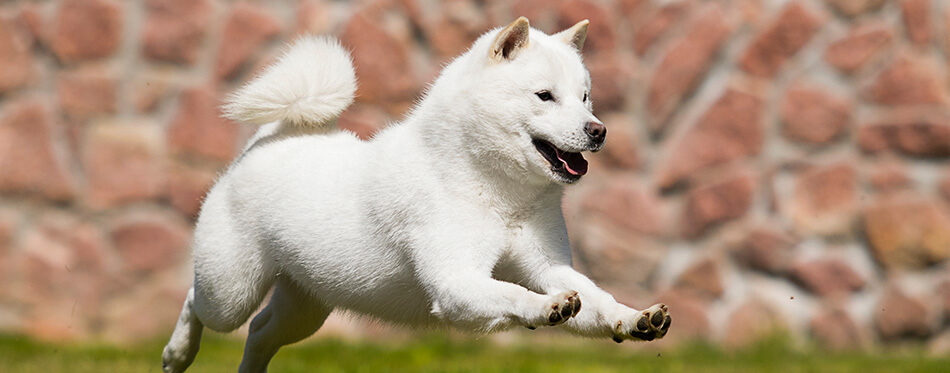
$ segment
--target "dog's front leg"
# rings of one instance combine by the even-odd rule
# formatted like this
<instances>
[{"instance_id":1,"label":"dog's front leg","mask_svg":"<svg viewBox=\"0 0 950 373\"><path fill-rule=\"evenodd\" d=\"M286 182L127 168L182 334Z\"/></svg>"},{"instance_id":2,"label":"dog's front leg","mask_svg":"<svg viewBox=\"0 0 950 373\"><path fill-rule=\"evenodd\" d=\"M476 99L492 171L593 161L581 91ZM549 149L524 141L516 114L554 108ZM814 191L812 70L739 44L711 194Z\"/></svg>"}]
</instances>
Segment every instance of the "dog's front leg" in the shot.
<instances>
[{"instance_id":1,"label":"dog's front leg","mask_svg":"<svg viewBox=\"0 0 950 373\"><path fill-rule=\"evenodd\" d=\"M566 288L556 293L539 294L519 285L492 279L492 270L505 247L504 230L494 226L484 220L452 224L452 216L439 220L440 224L431 226L433 230L420 230L414 241L418 243L411 252L413 264L419 281L429 297L433 315L456 328L477 331L499 331L515 326L524 326L529 328L558 325L575 316L582 307L576 291Z\"/></svg>"},{"instance_id":2,"label":"dog's front leg","mask_svg":"<svg viewBox=\"0 0 950 373\"><path fill-rule=\"evenodd\" d=\"M548 208L540 213L521 230L506 266L512 273L507 275L527 287L545 293L555 293L568 289L578 291L584 310L564 324L573 333L594 337L609 337L618 342L625 340L652 340L665 336L672 321L666 305L656 304L643 310L637 310L617 302L612 295L601 289L591 280L571 267L571 250L559 203L551 203Z\"/></svg>"},{"instance_id":3,"label":"dog's front leg","mask_svg":"<svg viewBox=\"0 0 950 373\"><path fill-rule=\"evenodd\" d=\"M432 301L432 311L436 316L455 327L467 330L480 331L498 331L517 326L524 326L532 329L541 326L552 326L561 324L578 314L581 304L577 292L572 290L564 290L552 295L542 295L517 285L492 279L489 274L463 270L451 274L447 273L434 280L428 290Z\"/></svg>"},{"instance_id":4,"label":"dog's front leg","mask_svg":"<svg viewBox=\"0 0 950 373\"><path fill-rule=\"evenodd\" d=\"M629 339L638 340L651 340L661 338L668 332L672 319L666 305L656 304L643 310L637 310L617 302L610 294L596 286L591 280L566 264L557 264L546 260L534 266L537 272L532 275L535 286L546 292L554 292L567 288L576 289L584 305L584 310L564 324L570 331L581 335L599 337L609 337L618 342Z\"/></svg>"}]
</instances>

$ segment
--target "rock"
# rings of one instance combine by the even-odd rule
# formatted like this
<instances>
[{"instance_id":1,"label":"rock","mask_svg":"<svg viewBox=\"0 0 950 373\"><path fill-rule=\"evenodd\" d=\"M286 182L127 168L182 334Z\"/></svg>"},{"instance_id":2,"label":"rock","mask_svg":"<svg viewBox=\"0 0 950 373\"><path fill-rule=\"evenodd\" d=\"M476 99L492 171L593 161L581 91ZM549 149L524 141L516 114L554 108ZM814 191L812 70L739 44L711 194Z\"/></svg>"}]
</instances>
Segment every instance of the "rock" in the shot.
<instances>
[{"instance_id":1,"label":"rock","mask_svg":"<svg viewBox=\"0 0 950 373\"><path fill-rule=\"evenodd\" d=\"M0 19L0 66L4 66L0 71L0 94L6 93L27 85L33 82L36 77L36 67L31 53L29 37L20 32L13 23L4 19Z\"/></svg>"},{"instance_id":2,"label":"rock","mask_svg":"<svg viewBox=\"0 0 950 373\"><path fill-rule=\"evenodd\" d=\"M896 151L915 157L950 157L950 117L944 114L934 115L924 112L919 113L911 108L904 111L897 111L876 116L877 120L858 127L857 136L858 144L863 151L873 153L889 150Z\"/></svg>"},{"instance_id":3,"label":"rock","mask_svg":"<svg viewBox=\"0 0 950 373\"><path fill-rule=\"evenodd\" d=\"M826 62L845 73L852 73L864 66L892 44L895 35L887 24L873 23L868 25L858 26L851 29L846 36L830 44L826 50L824 57Z\"/></svg>"},{"instance_id":4,"label":"rock","mask_svg":"<svg viewBox=\"0 0 950 373\"><path fill-rule=\"evenodd\" d=\"M604 52L610 53L615 51L617 44L617 32L615 28L617 23L611 10L607 9L604 2L589 0L565 0L558 6L558 30L564 30L585 19L590 21L588 37L584 45L584 51L593 53Z\"/></svg>"},{"instance_id":5,"label":"rock","mask_svg":"<svg viewBox=\"0 0 950 373\"><path fill-rule=\"evenodd\" d=\"M626 67L634 63L622 59L619 55L612 53L600 53L585 58L585 63L590 72L592 84L591 99L596 113L609 110L622 110L625 105L631 80L633 73Z\"/></svg>"},{"instance_id":6,"label":"rock","mask_svg":"<svg viewBox=\"0 0 950 373\"><path fill-rule=\"evenodd\" d=\"M751 205L755 188L752 176L746 173L739 173L723 179L694 187L688 192L682 217L683 234L688 238L696 238L702 235L709 229L715 226L744 216Z\"/></svg>"},{"instance_id":7,"label":"rock","mask_svg":"<svg viewBox=\"0 0 950 373\"><path fill-rule=\"evenodd\" d=\"M10 275L14 270L12 260L13 252L12 248L13 244L23 220L21 215L13 209L0 209L0 307L13 298L10 293L16 290Z\"/></svg>"},{"instance_id":8,"label":"rock","mask_svg":"<svg viewBox=\"0 0 950 373\"><path fill-rule=\"evenodd\" d=\"M649 16L645 23L636 32L633 39L633 48L635 52L641 56L645 54L650 47L666 33L669 29L683 21L689 9L690 2L674 2L663 6Z\"/></svg>"},{"instance_id":9,"label":"rock","mask_svg":"<svg viewBox=\"0 0 950 373\"><path fill-rule=\"evenodd\" d=\"M173 153L198 155L221 161L230 161L237 149L238 125L220 116L220 103L213 89L203 86L195 86L184 89L180 95L177 111L174 116L170 125L167 136L170 149Z\"/></svg>"},{"instance_id":10,"label":"rock","mask_svg":"<svg viewBox=\"0 0 950 373\"><path fill-rule=\"evenodd\" d=\"M768 27L756 37L740 58L739 63L743 70L755 76L770 78L775 76L788 59L792 57L812 39L824 20L799 2L793 2L785 6Z\"/></svg>"},{"instance_id":11,"label":"rock","mask_svg":"<svg viewBox=\"0 0 950 373\"><path fill-rule=\"evenodd\" d=\"M541 0L519 0L512 1L510 15L506 15L507 18L498 23L505 23L495 26L503 26L509 22L514 21L514 17L523 16L528 18L532 28L554 32L559 29L561 21L556 7L551 5L557 5L561 1Z\"/></svg>"},{"instance_id":12,"label":"rock","mask_svg":"<svg viewBox=\"0 0 950 373\"><path fill-rule=\"evenodd\" d=\"M138 284L135 289L120 297L111 299L104 307L103 316L104 320L101 332L103 338L112 343L121 343L140 342L162 336L167 335L170 325L175 325L181 305L187 294L188 289L176 287L171 278L165 277Z\"/></svg>"},{"instance_id":13,"label":"rock","mask_svg":"<svg viewBox=\"0 0 950 373\"><path fill-rule=\"evenodd\" d=\"M581 228L580 237L572 237L576 242L573 249L575 262L580 271L602 286L613 287L630 291L634 289L647 289L651 277L665 253L665 248L646 237L616 226L607 224L592 224Z\"/></svg>"},{"instance_id":14,"label":"rock","mask_svg":"<svg viewBox=\"0 0 950 373\"><path fill-rule=\"evenodd\" d=\"M761 151L764 142L763 103L761 99L750 94L733 89L729 89L722 94L692 127L688 128L682 137L673 142L666 159L658 165L659 181L660 188L669 188L685 182L696 173L712 167L757 154Z\"/></svg>"},{"instance_id":15,"label":"rock","mask_svg":"<svg viewBox=\"0 0 950 373\"><path fill-rule=\"evenodd\" d=\"M487 22L482 12L474 1L466 0L442 1L440 11L436 15L436 20L428 24L427 37L438 55L443 59L452 58L462 53L483 33L489 30L490 26Z\"/></svg>"},{"instance_id":16,"label":"rock","mask_svg":"<svg viewBox=\"0 0 950 373\"><path fill-rule=\"evenodd\" d=\"M881 7L886 2L883 0L825 0L825 2L844 15L852 17L865 13L875 11Z\"/></svg>"},{"instance_id":17,"label":"rock","mask_svg":"<svg viewBox=\"0 0 950 373\"><path fill-rule=\"evenodd\" d=\"M146 114L155 112L163 101L167 99L171 94L172 88L172 78L167 75L162 73L156 74L143 74L135 78L133 82L132 103L137 112Z\"/></svg>"},{"instance_id":18,"label":"rock","mask_svg":"<svg viewBox=\"0 0 950 373\"><path fill-rule=\"evenodd\" d=\"M746 267L773 274L783 274L790 268L794 254L795 239L785 232L764 226L753 228L746 237L733 252L738 262Z\"/></svg>"},{"instance_id":19,"label":"rock","mask_svg":"<svg viewBox=\"0 0 950 373\"><path fill-rule=\"evenodd\" d=\"M608 144L598 153L589 157L590 161L595 161L603 164L611 168L624 169L635 169L639 168L641 161L639 153L637 149L637 136L634 130L637 124L633 116L625 113L616 112L603 115L600 118L608 129Z\"/></svg>"},{"instance_id":20,"label":"rock","mask_svg":"<svg viewBox=\"0 0 950 373\"><path fill-rule=\"evenodd\" d=\"M331 22L332 12L328 4L321 0L307 0L299 2L296 14L296 30L295 34L311 34L315 35L332 33L332 24Z\"/></svg>"},{"instance_id":21,"label":"rock","mask_svg":"<svg viewBox=\"0 0 950 373\"><path fill-rule=\"evenodd\" d=\"M217 173L202 167L195 166L179 163L169 168L168 183L169 186L168 190L172 206L176 208L181 213L193 219L196 219L204 199L216 179Z\"/></svg>"},{"instance_id":22,"label":"rock","mask_svg":"<svg viewBox=\"0 0 950 373\"><path fill-rule=\"evenodd\" d=\"M214 70L215 75L218 79L227 80L235 77L242 66L246 65L249 59L267 42L279 34L281 30L281 23L259 6L244 2L238 2L232 9L225 22L224 28L217 51Z\"/></svg>"},{"instance_id":23,"label":"rock","mask_svg":"<svg viewBox=\"0 0 950 373\"><path fill-rule=\"evenodd\" d=\"M343 112L338 120L338 127L342 129L353 133L361 139L366 140L370 139L374 134L385 126L392 118L376 106L357 103L348 108Z\"/></svg>"},{"instance_id":24,"label":"rock","mask_svg":"<svg viewBox=\"0 0 950 373\"><path fill-rule=\"evenodd\" d=\"M950 216L941 205L932 201L916 197L902 198L895 197L875 200L864 211L864 229L872 254L886 269L904 268L911 269L919 269L950 258Z\"/></svg>"},{"instance_id":25,"label":"rock","mask_svg":"<svg viewBox=\"0 0 950 373\"><path fill-rule=\"evenodd\" d=\"M45 340L56 340L88 338L99 321L102 301L106 298L111 279L104 239L98 228L79 217L57 212L40 216L35 223L24 232L16 261L13 277L18 290L15 297L20 304L32 310L23 321L23 331L31 336Z\"/></svg>"},{"instance_id":26,"label":"rock","mask_svg":"<svg viewBox=\"0 0 950 373\"><path fill-rule=\"evenodd\" d=\"M27 35L28 42L27 47L39 47L47 38L43 23L42 5L35 3L21 4L18 15L16 19L16 23Z\"/></svg>"},{"instance_id":27,"label":"rock","mask_svg":"<svg viewBox=\"0 0 950 373\"><path fill-rule=\"evenodd\" d=\"M950 172L948 172L939 180L937 186L939 194L948 202L950 202Z\"/></svg>"},{"instance_id":28,"label":"rock","mask_svg":"<svg viewBox=\"0 0 950 373\"><path fill-rule=\"evenodd\" d=\"M657 196L637 188L632 181L616 178L612 182L599 189L589 192L583 202L584 209L590 214L603 217L625 228L641 234L650 235L660 235L663 230L663 217L660 202Z\"/></svg>"},{"instance_id":29,"label":"rock","mask_svg":"<svg viewBox=\"0 0 950 373\"><path fill-rule=\"evenodd\" d=\"M932 338L931 339L927 346L927 351L928 355L935 357L939 357L946 356L950 353L950 330L948 330L943 332L937 336Z\"/></svg>"},{"instance_id":30,"label":"rock","mask_svg":"<svg viewBox=\"0 0 950 373\"><path fill-rule=\"evenodd\" d=\"M857 211L857 196L858 190L857 173L853 165L847 162L840 162L815 167L803 173L796 183L789 212L799 230L803 232L825 235L844 235L849 233Z\"/></svg>"},{"instance_id":31,"label":"rock","mask_svg":"<svg viewBox=\"0 0 950 373\"><path fill-rule=\"evenodd\" d=\"M672 319L672 325L668 333L663 340L667 343L672 343L701 340L708 340L711 336L711 326L704 302L692 295L678 290L673 289L665 292L658 296L654 303L663 303L667 305Z\"/></svg>"},{"instance_id":32,"label":"rock","mask_svg":"<svg viewBox=\"0 0 950 373\"><path fill-rule=\"evenodd\" d=\"M829 309L823 309L814 316L810 322L810 329L812 337L816 340L824 347L835 351L852 350L857 350L867 344L866 340L861 331L853 319L845 310L836 307Z\"/></svg>"},{"instance_id":33,"label":"rock","mask_svg":"<svg viewBox=\"0 0 950 373\"><path fill-rule=\"evenodd\" d=\"M913 181L910 177L904 164L894 159L889 159L884 161L880 161L873 166L869 176L869 181L873 188L881 192L891 192L913 188Z\"/></svg>"},{"instance_id":34,"label":"rock","mask_svg":"<svg viewBox=\"0 0 950 373\"><path fill-rule=\"evenodd\" d=\"M86 60L97 59L110 56L117 51L121 42L123 30L122 8L115 2L107 0L65 0L60 3L55 15L51 29L50 40L51 49L62 62L68 64Z\"/></svg>"},{"instance_id":35,"label":"rock","mask_svg":"<svg viewBox=\"0 0 950 373\"><path fill-rule=\"evenodd\" d=\"M96 208L108 208L135 201L142 201L156 198L165 190L164 168L164 147L161 141L162 137L159 127L147 124L121 123L101 123L92 127L87 131L83 162L87 174L88 188L88 204Z\"/></svg>"},{"instance_id":36,"label":"rock","mask_svg":"<svg viewBox=\"0 0 950 373\"><path fill-rule=\"evenodd\" d=\"M902 13L902 18L909 38L914 44L921 45L925 45L929 43L931 39L931 31L932 25L930 21L933 12L932 11L929 0L902 0L900 4Z\"/></svg>"},{"instance_id":37,"label":"rock","mask_svg":"<svg viewBox=\"0 0 950 373\"><path fill-rule=\"evenodd\" d=\"M160 214L149 213L132 216L125 216L113 222L109 233L121 259L124 273L135 276L145 276L161 270L182 264L186 261L189 247L189 230L180 222Z\"/></svg>"},{"instance_id":38,"label":"rock","mask_svg":"<svg viewBox=\"0 0 950 373\"><path fill-rule=\"evenodd\" d=\"M786 91L781 108L781 117L784 123L783 130L783 136L793 140L813 144L822 144L830 142L843 136L850 122L850 116L853 106L847 99L830 94L828 88L810 85L798 85Z\"/></svg>"},{"instance_id":39,"label":"rock","mask_svg":"<svg viewBox=\"0 0 950 373\"><path fill-rule=\"evenodd\" d=\"M726 335L723 342L727 347L735 348L748 346L765 338L774 336L779 333L784 332L787 328L779 316L767 304L762 301L753 299L746 302L735 310L728 318L728 325L726 329Z\"/></svg>"},{"instance_id":40,"label":"rock","mask_svg":"<svg viewBox=\"0 0 950 373\"><path fill-rule=\"evenodd\" d=\"M356 101L384 105L393 105L400 108L392 111L398 112L407 107L418 89L418 83L411 67L408 41L396 37L381 25L385 15L371 7L356 12L345 25L340 39L343 45L351 51L356 73L360 81L356 94Z\"/></svg>"},{"instance_id":41,"label":"rock","mask_svg":"<svg viewBox=\"0 0 950 373\"><path fill-rule=\"evenodd\" d=\"M905 54L897 58L875 77L863 91L864 96L871 102L883 105L909 105L942 104L946 103L946 91L939 79L933 78L940 75L937 66L931 61Z\"/></svg>"},{"instance_id":42,"label":"rock","mask_svg":"<svg viewBox=\"0 0 950 373\"><path fill-rule=\"evenodd\" d=\"M60 106L68 118L82 120L105 114L112 114L116 112L116 83L113 77L104 71L88 70L78 70L60 74L57 86L57 92Z\"/></svg>"},{"instance_id":43,"label":"rock","mask_svg":"<svg viewBox=\"0 0 950 373\"><path fill-rule=\"evenodd\" d=\"M154 60L192 65L196 62L212 16L212 4L207 0L147 0L146 5L147 17L145 21L142 37L143 53L145 57Z\"/></svg>"},{"instance_id":44,"label":"rock","mask_svg":"<svg viewBox=\"0 0 950 373\"><path fill-rule=\"evenodd\" d=\"M839 260L829 259L819 259L799 263L793 266L789 274L790 278L807 290L820 296L827 297L846 295L852 292L860 290L864 287L865 281L847 264Z\"/></svg>"},{"instance_id":45,"label":"rock","mask_svg":"<svg viewBox=\"0 0 950 373\"><path fill-rule=\"evenodd\" d=\"M713 260L708 258L699 261L693 264L682 273L676 281L675 286L683 291L692 293L702 298L709 299L715 299L721 297L724 291L722 279L722 274L719 265Z\"/></svg>"},{"instance_id":46,"label":"rock","mask_svg":"<svg viewBox=\"0 0 950 373\"><path fill-rule=\"evenodd\" d=\"M660 59L648 85L646 109L650 119L650 127L655 133L664 130L671 114L684 99L691 94L702 79L721 48L732 32L732 28L720 6L711 4L689 23L692 25L680 39L674 42L670 48Z\"/></svg>"},{"instance_id":47,"label":"rock","mask_svg":"<svg viewBox=\"0 0 950 373\"><path fill-rule=\"evenodd\" d=\"M6 103L3 115L0 118L0 160L0 191L8 193L19 193L38 196L55 201L69 201L75 196L74 183L66 161L55 149L52 119L46 107L39 101L28 99L22 99Z\"/></svg>"},{"instance_id":48,"label":"rock","mask_svg":"<svg viewBox=\"0 0 950 373\"><path fill-rule=\"evenodd\" d=\"M946 322L950 322L950 278L937 285L936 290L936 295L938 299L939 307L942 311L942 316Z\"/></svg>"},{"instance_id":49,"label":"rock","mask_svg":"<svg viewBox=\"0 0 950 373\"><path fill-rule=\"evenodd\" d=\"M892 288L886 291L877 305L874 316L874 325L883 340L892 340L906 338L923 338L934 334L934 327L926 306L921 300L909 297L896 289Z\"/></svg>"}]
</instances>

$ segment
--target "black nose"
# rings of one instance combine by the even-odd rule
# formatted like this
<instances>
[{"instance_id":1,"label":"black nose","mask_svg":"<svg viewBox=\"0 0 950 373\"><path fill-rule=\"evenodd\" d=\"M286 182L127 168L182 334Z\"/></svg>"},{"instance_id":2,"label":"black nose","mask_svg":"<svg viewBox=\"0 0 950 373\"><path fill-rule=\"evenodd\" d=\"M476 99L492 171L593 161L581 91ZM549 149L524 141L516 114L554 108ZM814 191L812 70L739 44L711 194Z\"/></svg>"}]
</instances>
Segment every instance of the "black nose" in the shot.
<instances>
[{"instance_id":1,"label":"black nose","mask_svg":"<svg viewBox=\"0 0 950 373\"><path fill-rule=\"evenodd\" d=\"M585 126L585 132L596 142L603 142L605 139L607 131L606 127L602 124L593 122L588 122Z\"/></svg>"}]
</instances>

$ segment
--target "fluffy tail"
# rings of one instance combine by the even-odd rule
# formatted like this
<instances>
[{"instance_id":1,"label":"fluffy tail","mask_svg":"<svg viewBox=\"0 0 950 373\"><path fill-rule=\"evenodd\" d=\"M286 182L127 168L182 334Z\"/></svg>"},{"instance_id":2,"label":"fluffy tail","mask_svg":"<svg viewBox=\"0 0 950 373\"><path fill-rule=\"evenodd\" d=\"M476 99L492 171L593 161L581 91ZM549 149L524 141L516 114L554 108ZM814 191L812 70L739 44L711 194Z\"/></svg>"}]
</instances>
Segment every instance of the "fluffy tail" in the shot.
<instances>
[{"instance_id":1,"label":"fluffy tail","mask_svg":"<svg viewBox=\"0 0 950 373\"><path fill-rule=\"evenodd\" d=\"M296 40L277 62L267 67L265 71L230 96L223 107L224 116L243 123L262 124L279 121L285 121L297 127L321 127L330 123L353 101L356 85L355 73L350 56L335 39L312 36L307 36Z\"/></svg>"}]
</instances>

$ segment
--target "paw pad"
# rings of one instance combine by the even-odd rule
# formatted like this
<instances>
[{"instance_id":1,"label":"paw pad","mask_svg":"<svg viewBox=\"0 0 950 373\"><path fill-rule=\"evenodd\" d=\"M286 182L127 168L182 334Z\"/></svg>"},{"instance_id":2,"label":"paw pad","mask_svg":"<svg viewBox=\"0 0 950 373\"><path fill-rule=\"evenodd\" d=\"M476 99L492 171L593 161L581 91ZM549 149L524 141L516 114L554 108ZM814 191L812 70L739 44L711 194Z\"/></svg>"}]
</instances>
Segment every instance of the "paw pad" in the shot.
<instances>
[{"instance_id":1,"label":"paw pad","mask_svg":"<svg viewBox=\"0 0 950 373\"><path fill-rule=\"evenodd\" d=\"M641 312L636 315L636 321L631 323L632 327L630 330L625 330L625 323L622 321L618 322L615 328L615 336L612 338L619 343L625 339L636 339L648 341L661 338L666 335L672 322L672 318L669 314L667 306L663 304L656 304Z\"/></svg>"},{"instance_id":2,"label":"paw pad","mask_svg":"<svg viewBox=\"0 0 950 373\"><path fill-rule=\"evenodd\" d=\"M548 316L548 325L557 325L566 321L570 318L577 315L581 308L581 301L576 291L567 291L556 295L554 300L550 306L550 310Z\"/></svg>"}]
</instances>

